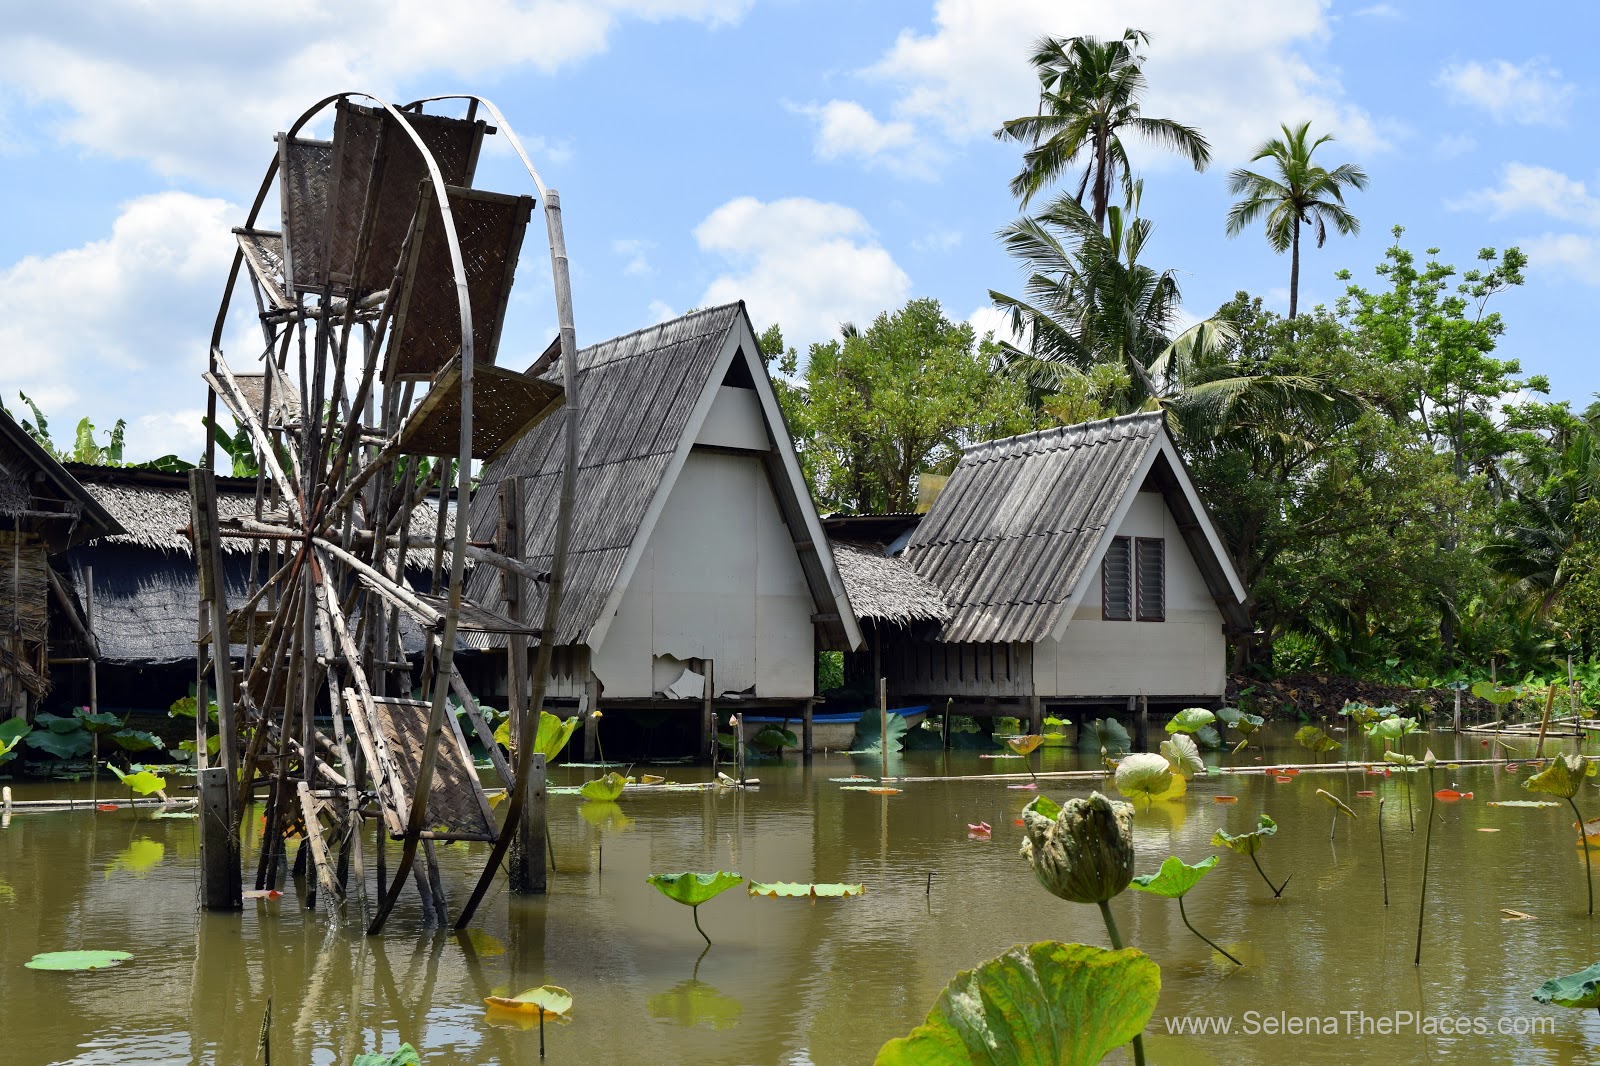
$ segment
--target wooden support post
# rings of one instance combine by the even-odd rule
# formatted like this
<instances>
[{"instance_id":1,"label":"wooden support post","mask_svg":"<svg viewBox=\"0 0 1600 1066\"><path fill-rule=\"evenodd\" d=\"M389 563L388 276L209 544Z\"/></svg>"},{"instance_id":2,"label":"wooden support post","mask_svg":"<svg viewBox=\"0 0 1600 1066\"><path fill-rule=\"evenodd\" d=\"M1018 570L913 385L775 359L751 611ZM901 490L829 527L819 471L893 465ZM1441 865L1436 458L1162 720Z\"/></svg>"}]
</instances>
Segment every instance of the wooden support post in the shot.
<instances>
[{"instance_id":1,"label":"wooden support post","mask_svg":"<svg viewBox=\"0 0 1600 1066\"><path fill-rule=\"evenodd\" d=\"M802 752L804 760L809 762L814 753L814 715L815 707L817 700L814 698L806 701L803 712L802 723Z\"/></svg>"},{"instance_id":2,"label":"wooden support post","mask_svg":"<svg viewBox=\"0 0 1600 1066\"><path fill-rule=\"evenodd\" d=\"M1149 750L1149 708L1147 696L1141 694L1138 698L1138 725L1141 750Z\"/></svg>"},{"instance_id":3,"label":"wooden support post","mask_svg":"<svg viewBox=\"0 0 1600 1066\"><path fill-rule=\"evenodd\" d=\"M233 807L238 768L225 575L221 557L214 475L210 469L202 468L189 472L194 553L202 605L202 618L210 620L209 645L218 710L219 767L213 779L222 783L221 814L225 831L219 836L208 829L201 832L203 892L206 909L234 910L243 908L238 823ZM197 699L197 730L202 736L209 709L202 688ZM209 824L213 817L202 789L202 820Z\"/></svg>"},{"instance_id":4,"label":"wooden support post","mask_svg":"<svg viewBox=\"0 0 1600 1066\"><path fill-rule=\"evenodd\" d=\"M1567 657L1567 669L1569 696L1569 705L1574 727L1574 737L1582 739L1583 731L1578 688L1574 685L1574 677L1572 659L1570 653Z\"/></svg>"},{"instance_id":5,"label":"wooden support post","mask_svg":"<svg viewBox=\"0 0 1600 1066\"><path fill-rule=\"evenodd\" d=\"M1042 734L1043 711L1041 698L1036 694L1029 697L1028 706L1028 727L1027 732L1032 735Z\"/></svg>"},{"instance_id":6,"label":"wooden support post","mask_svg":"<svg viewBox=\"0 0 1600 1066\"><path fill-rule=\"evenodd\" d=\"M1453 732L1460 733L1462 729L1462 691L1458 686L1454 692L1453 728Z\"/></svg>"},{"instance_id":7,"label":"wooden support post","mask_svg":"<svg viewBox=\"0 0 1600 1066\"><path fill-rule=\"evenodd\" d=\"M86 651L88 661L89 705L91 714L98 713L97 663L99 658L99 651L97 643L92 637L94 616L93 599L94 582L92 565L85 565L84 570L85 591L84 596L84 627L91 636Z\"/></svg>"},{"instance_id":8,"label":"wooden support post","mask_svg":"<svg viewBox=\"0 0 1600 1066\"><path fill-rule=\"evenodd\" d=\"M942 727L942 742L943 750L949 751L951 747L951 713L953 702L953 697L947 697L946 705L943 712Z\"/></svg>"},{"instance_id":9,"label":"wooden support post","mask_svg":"<svg viewBox=\"0 0 1600 1066\"><path fill-rule=\"evenodd\" d=\"M880 781L887 780L888 774L889 754L887 732L887 719L888 715L886 679L881 676L878 679L878 688L880 719L880 742L881 770Z\"/></svg>"},{"instance_id":10,"label":"wooden support post","mask_svg":"<svg viewBox=\"0 0 1600 1066\"><path fill-rule=\"evenodd\" d=\"M704 662L703 700L701 730L701 750L704 754L708 748L714 773L718 763L719 748L717 740L716 718L713 704L714 678L714 661L707 658Z\"/></svg>"},{"instance_id":11,"label":"wooden support post","mask_svg":"<svg viewBox=\"0 0 1600 1066\"><path fill-rule=\"evenodd\" d=\"M536 752L529 757L528 778L525 788L526 801L522 810L511 853L510 888L516 894L544 894L547 890L547 852L546 827L547 768L544 755Z\"/></svg>"},{"instance_id":12,"label":"wooden support post","mask_svg":"<svg viewBox=\"0 0 1600 1066\"><path fill-rule=\"evenodd\" d=\"M214 911L237 911L242 909L242 877L235 825L231 816L232 792L231 781L227 770L219 766L199 771L202 883L202 900L204 909Z\"/></svg>"}]
</instances>

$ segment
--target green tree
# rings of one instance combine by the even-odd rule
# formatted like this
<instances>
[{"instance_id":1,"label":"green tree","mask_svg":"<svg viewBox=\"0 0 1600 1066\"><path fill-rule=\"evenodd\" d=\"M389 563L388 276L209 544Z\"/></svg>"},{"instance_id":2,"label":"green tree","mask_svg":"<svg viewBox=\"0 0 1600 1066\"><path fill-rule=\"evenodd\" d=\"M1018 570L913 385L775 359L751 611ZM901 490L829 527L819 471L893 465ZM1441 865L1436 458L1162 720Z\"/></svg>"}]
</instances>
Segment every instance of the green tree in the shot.
<instances>
[{"instance_id":1,"label":"green tree","mask_svg":"<svg viewBox=\"0 0 1600 1066\"><path fill-rule=\"evenodd\" d=\"M1145 57L1137 49L1150 40L1142 31L1127 29L1120 39L1107 41L1090 36L1039 39L1030 60L1040 82L1039 112L1004 122L995 137L1027 145L1021 172L1011 181L1011 190L1024 206L1043 188L1077 165L1084 168L1073 198L1081 205L1088 194L1091 214L1098 227L1105 223L1113 184L1120 182L1127 192L1133 182L1122 135L1131 132L1158 146L1186 156L1197 171L1204 169L1210 160L1210 147L1199 131L1170 119L1143 116L1140 100L1147 88L1142 68Z\"/></svg>"},{"instance_id":2,"label":"green tree","mask_svg":"<svg viewBox=\"0 0 1600 1066\"><path fill-rule=\"evenodd\" d=\"M1534 618L1546 618L1582 568L1592 565L1593 545L1600 531L1594 502L1600 498L1600 457L1593 428L1583 424L1572 433L1557 454L1536 462L1527 487L1514 491L1499 507L1495 533L1481 549L1482 555Z\"/></svg>"},{"instance_id":3,"label":"green tree","mask_svg":"<svg viewBox=\"0 0 1600 1066\"><path fill-rule=\"evenodd\" d=\"M1025 269L1023 296L1012 297L991 289L990 296L996 307L1008 313L1013 333L1025 339L1026 349L1006 343L1002 347L1006 363L1042 393L1058 392L1068 369L1087 372L1097 364L1112 364L1128 376L1128 390L1123 399L1124 409L1135 408L1158 390L1147 369L1171 342L1179 311L1180 289L1173 270L1160 271L1140 261L1153 226L1137 216L1137 188L1127 207L1110 207L1105 231L1072 196L1060 195L1038 217L1021 217L999 232L1005 248Z\"/></svg>"},{"instance_id":4,"label":"green tree","mask_svg":"<svg viewBox=\"0 0 1600 1066\"><path fill-rule=\"evenodd\" d=\"M1341 234L1359 234L1359 220L1346 209L1343 198L1346 188L1364 190L1369 182L1364 169L1353 164L1341 164L1330 171L1312 162L1312 155L1319 146L1335 139L1327 133L1310 142L1308 121L1293 129L1283 124L1282 135L1263 142L1252 158L1252 162L1271 159L1275 172L1272 176L1240 167L1229 174L1228 193L1243 196L1229 211L1225 227L1231 237L1264 218L1267 238L1276 253L1291 252L1290 292L1288 318L1293 321L1297 313L1302 225L1312 227L1319 249L1325 244L1329 223Z\"/></svg>"},{"instance_id":5,"label":"green tree","mask_svg":"<svg viewBox=\"0 0 1600 1066\"><path fill-rule=\"evenodd\" d=\"M32 422L25 418L17 420L26 433L49 454L59 461L113 467L131 467L175 471L191 469L193 465L171 454L141 463L128 463L123 460L126 420L118 419L113 428L106 432L106 443L102 445L96 439L96 427L88 417L81 418L75 429L72 447L58 448L50 434L48 419L31 398L19 391L19 396L33 415ZM0 412L13 417L9 409L0 401Z\"/></svg>"},{"instance_id":6,"label":"green tree","mask_svg":"<svg viewBox=\"0 0 1600 1066\"><path fill-rule=\"evenodd\" d=\"M869 513L914 510L916 478L923 473L949 473L967 444L1035 429L1037 418L1020 381L996 372L998 350L990 338L977 339L970 324L950 322L935 299L915 299L898 311L881 313L865 331L846 325L839 338L811 346L802 372L774 326L762 335L762 349L780 368L791 367L799 377L783 381L777 392L816 500L823 509Z\"/></svg>"}]
</instances>

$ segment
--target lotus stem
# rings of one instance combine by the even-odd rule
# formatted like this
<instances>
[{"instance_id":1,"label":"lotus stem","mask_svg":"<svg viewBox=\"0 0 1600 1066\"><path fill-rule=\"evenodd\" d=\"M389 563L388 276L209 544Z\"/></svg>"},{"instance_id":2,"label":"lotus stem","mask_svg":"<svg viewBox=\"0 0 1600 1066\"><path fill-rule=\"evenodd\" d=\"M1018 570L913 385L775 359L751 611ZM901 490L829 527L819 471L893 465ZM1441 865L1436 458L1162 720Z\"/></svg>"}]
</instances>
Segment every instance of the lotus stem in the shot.
<instances>
[{"instance_id":1,"label":"lotus stem","mask_svg":"<svg viewBox=\"0 0 1600 1066\"><path fill-rule=\"evenodd\" d=\"M544 1010L541 1005L539 1012L540 1059L545 1058L544 1020Z\"/></svg>"},{"instance_id":2,"label":"lotus stem","mask_svg":"<svg viewBox=\"0 0 1600 1066\"><path fill-rule=\"evenodd\" d=\"M705 934L698 921L698 905L695 905L691 908L695 927L705 940L708 948L710 947L712 943L709 937Z\"/></svg>"},{"instance_id":3,"label":"lotus stem","mask_svg":"<svg viewBox=\"0 0 1600 1066\"><path fill-rule=\"evenodd\" d=\"M1112 945L1114 950L1121 950L1123 946L1120 935L1107 901L1099 900L1098 905ZM1142 1041L1142 1035L1135 1035L1132 1041L1132 1047L1135 1066L1145 1066L1144 1048Z\"/></svg>"},{"instance_id":4,"label":"lotus stem","mask_svg":"<svg viewBox=\"0 0 1600 1066\"><path fill-rule=\"evenodd\" d=\"M1421 890L1419 897L1419 908L1416 949L1414 959L1414 965L1420 966L1427 884L1431 854L1431 839L1437 804L1437 795L1433 795L1428 817L1428 831L1425 838L1424 865ZM1429 765L1430 794L1434 792L1434 767Z\"/></svg>"},{"instance_id":5,"label":"lotus stem","mask_svg":"<svg viewBox=\"0 0 1600 1066\"><path fill-rule=\"evenodd\" d=\"M1378 808L1378 834L1380 850L1380 858L1384 903L1386 908L1389 904L1386 864L1386 853L1383 836L1383 810L1386 799L1380 798Z\"/></svg>"},{"instance_id":6,"label":"lotus stem","mask_svg":"<svg viewBox=\"0 0 1600 1066\"><path fill-rule=\"evenodd\" d=\"M1273 892L1275 898L1280 898L1292 875L1284 881L1281 886L1274 886L1271 880L1265 873L1253 851L1250 855L1251 860L1258 872Z\"/></svg>"},{"instance_id":7,"label":"lotus stem","mask_svg":"<svg viewBox=\"0 0 1600 1066\"><path fill-rule=\"evenodd\" d=\"M1237 965L1242 966L1242 962L1196 929L1187 918L1182 896L1178 896L1178 900L1181 918L1188 929L1203 941Z\"/></svg>"},{"instance_id":8,"label":"lotus stem","mask_svg":"<svg viewBox=\"0 0 1600 1066\"><path fill-rule=\"evenodd\" d=\"M1573 799L1568 796L1568 801L1578 820L1578 828L1580 836L1580 845L1585 859L1586 877L1588 884L1588 914L1592 919L1594 912L1594 900L1592 878L1592 870L1588 838L1585 823Z\"/></svg>"},{"instance_id":9,"label":"lotus stem","mask_svg":"<svg viewBox=\"0 0 1600 1066\"><path fill-rule=\"evenodd\" d=\"M1410 775L1413 771L1408 771L1405 780L1408 805L1408 818L1410 830L1413 834L1415 829L1414 816L1414 807L1412 793L1412 784Z\"/></svg>"}]
</instances>

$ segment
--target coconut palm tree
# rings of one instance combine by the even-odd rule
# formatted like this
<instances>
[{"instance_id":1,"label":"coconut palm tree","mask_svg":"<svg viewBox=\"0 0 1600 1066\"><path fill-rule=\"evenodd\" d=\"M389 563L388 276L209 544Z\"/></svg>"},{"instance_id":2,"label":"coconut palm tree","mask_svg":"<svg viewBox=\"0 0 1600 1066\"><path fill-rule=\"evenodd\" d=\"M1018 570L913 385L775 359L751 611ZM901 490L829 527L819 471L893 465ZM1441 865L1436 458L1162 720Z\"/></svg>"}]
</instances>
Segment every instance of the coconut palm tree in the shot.
<instances>
[{"instance_id":1,"label":"coconut palm tree","mask_svg":"<svg viewBox=\"0 0 1600 1066\"><path fill-rule=\"evenodd\" d=\"M1359 234L1359 220L1344 207L1345 189L1365 190L1369 180L1364 170L1355 164L1342 164L1330 171L1312 163L1312 155L1319 146L1334 139L1329 133L1309 142L1309 121L1293 129L1286 124L1281 127L1284 136L1267 140L1257 150L1251 161L1272 160L1276 170L1275 178L1240 167L1229 174L1228 193L1243 196L1228 212L1226 230L1231 237L1264 217L1268 242L1277 253L1292 252L1288 319L1296 318L1300 264L1301 225L1313 226L1318 248L1324 246L1330 222L1341 235Z\"/></svg>"},{"instance_id":2,"label":"coconut palm tree","mask_svg":"<svg viewBox=\"0 0 1600 1066\"><path fill-rule=\"evenodd\" d=\"M1571 581L1579 561L1575 549L1595 533L1586 503L1600 493L1600 454L1594 429L1586 424L1572 430L1564 448L1545 467L1524 473L1530 482L1501 505L1496 534L1480 548L1480 554L1527 607L1532 618L1545 618Z\"/></svg>"},{"instance_id":3,"label":"coconut palm tree","mask_svg":"<svg viewBox=\"0 0 1600 1066\"><path fill-rule=\"evenodd\" d=\"M1114 363L1126 373L1130 386L1120 402L1133 410L1157 390L1146 369L1168 345L1178 318L1180 291L1173 270L1159 271L1138 261L1151 233L1151 222L1137 217L1138 183L1126 207L1109 207L1106 230L1071 194L1061 194L1037 216L1024 216L1001 230L999 235L1008 252L1023 263L1027 274L1021 298L990 291L995 306L1009 314L1013 333L1024 339L1025 349L1005 342L1001 346L1006 364L1041 392L1053 392L1067 371L1083 372L1098 364Z\"/></svg>"},{"instance_id":4,"label":"coconut palm tree","mask_svg":"<svg viewBox=\"0 0 1600 1066\"><path fill-rule=\"evenodd\" d=\"M1132 189L1131 173L1122 134L1130 131L1157 145L1187 156L1197 171L1209 164L1210 147L1199 131L1170 119L1143 116L1140 101L1147 87L1137 47L1150 41L1144 32L1128 28L1119 40L1106 41L1090 36L1039 39L1030 60L1040 81L1039 112L1004 122L995 137L1027 144L1022 170L1011 183L1011 190L1025 207L1034 195L1078 164L1084 167L1073 198L1080 204L1089 196L1091 214L1099 227L1105 224L1113 184L1120 183L1125 193Z\"/></svg>"}]
</instances>

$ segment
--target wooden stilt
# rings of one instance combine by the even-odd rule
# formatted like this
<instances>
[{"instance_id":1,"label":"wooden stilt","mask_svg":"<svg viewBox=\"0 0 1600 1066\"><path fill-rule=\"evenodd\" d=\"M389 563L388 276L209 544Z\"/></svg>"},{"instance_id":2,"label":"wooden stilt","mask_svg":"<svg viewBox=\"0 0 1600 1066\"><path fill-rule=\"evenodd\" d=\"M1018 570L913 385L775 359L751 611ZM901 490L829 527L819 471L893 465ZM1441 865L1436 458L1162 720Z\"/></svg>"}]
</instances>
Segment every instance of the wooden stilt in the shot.
<instances>
[{"instance_id":1,"label":"wooden stilt","mask_svg":"<svg viewBox=\"0 0 1600 1066\"><path fill-rule=\"evenodd\" d=\"M1028 704L1028 734L1042 734L1043 718L1042 700L1036 694L1029 697Z\"/></svg>"},{"instance_id":2,"label":"wooden stilt","mask_svg":"<svg viewBox=\"0 0 1600 1066\"><path fill-rule=\"evenodd\" d=\"M814 754L814 714L816 702L814 698L806 701L803 712L802 723L802 755L808 762Z\"/></svg>"},{"instance_id":3,"label":"wooden stilt","mask_svg":"<svg viewBox=\"0 0 1600 1066\"><path fill-rule=\"evenodd\" d=\"M238 767L225 577L220 550L214 476L210 470L202 468L189 472L194 553L206 620L210 621L209 647L216 690L220 768L209 780L221 783L222 793L219 811L213 812L202 802L204 820L210 821L214 813L224 819L225 834L202 832L202 894L207 910L234 910L243 908L239 827L233 809ZM197 703L198 729L202 737L209 711L206 703ZM207 649L202 647L200 655L203 660Z\"/></svg>"},{"instance_id":4,"label":"wooden stilt","mask_svg":"<svg viewBox=\"0 0 1600 1066\"><path fill-rule=\"evenodd\" d=\"M707 658L704 662L704 672L701 732L701 750L704 754L708 749L714 771L718 761L719 748L717 740L717 725L713 702L714 680L714 661Z\"/></svg>"},{"instance_id":5,"label":"wooden stilt","mask_svg":"<svg viewBox=\"0 0 1600 1066\"><path fill-rule=\"evenodd\" d=\"M236 911L242 909L242 876L231 814L232 790L228 772L222 767L212 767L199 771L202 884L202 905L208 911Z\"/></svg>"}]
</instances>

